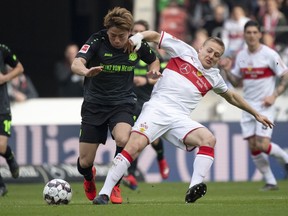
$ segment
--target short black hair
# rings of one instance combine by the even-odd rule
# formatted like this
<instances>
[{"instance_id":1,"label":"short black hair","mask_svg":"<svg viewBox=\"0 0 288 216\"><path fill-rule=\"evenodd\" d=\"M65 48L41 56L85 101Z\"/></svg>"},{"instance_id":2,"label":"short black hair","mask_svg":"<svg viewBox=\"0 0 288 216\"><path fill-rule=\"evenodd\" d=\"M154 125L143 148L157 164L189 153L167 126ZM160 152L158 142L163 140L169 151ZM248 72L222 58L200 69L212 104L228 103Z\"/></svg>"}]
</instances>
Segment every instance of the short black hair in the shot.
<instances>
[{"instance_id":1,"label":"short black hair","mask_svg":"<svg viewBox=\"0 0 288 216\"><path fill-rule=\"evenodd\" d=\"M261 32L261 26L260 25L257 21L253 20L249 20L249 22L248 20L244 26L244 30L245 32L247 28L252 26L255 27Z\"/></svg>"}]
</instances>

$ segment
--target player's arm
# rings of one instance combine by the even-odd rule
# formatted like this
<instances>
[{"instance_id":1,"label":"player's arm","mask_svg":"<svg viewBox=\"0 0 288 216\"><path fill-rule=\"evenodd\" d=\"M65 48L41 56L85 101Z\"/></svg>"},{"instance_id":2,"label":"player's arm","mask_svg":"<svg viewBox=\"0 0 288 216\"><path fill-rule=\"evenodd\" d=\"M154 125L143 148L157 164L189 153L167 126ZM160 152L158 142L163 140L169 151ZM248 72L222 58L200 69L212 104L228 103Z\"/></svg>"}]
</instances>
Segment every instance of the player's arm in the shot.
<instances>
[{"instance_id":1,"label":"player's arm","mask_svg":"<svg viewBox=\"0 0 288 216\"><path fill-rule=\"evenodd\" d=\"M280 96L286 89L288 85L288 72L287 72L282 76L280 78L279 83L275 89L272 95L266 96L263 101L263 105L267 107L268 107L274 104L278 96Z\"/></svg>"},{"instance_id":2,"label":"player's arm","mask_svg":"<svg viewBox=\"0 0 288 216\"><path fill-rule=\"evenodd\" d=\"M98 75L102 70L102 66L92 67L88 69L86 66L86 62L87 63L85 59L81 57L76 57L72 63L71 68L72 72L78 75L83 76L90 77Z\"/></svg>"},{"instance_id":3,"label":"player's arm","mask_svg":"<svg viewBox=\"0 0 288 216\"><path fill-rule=\"evenodd\" d=\"M147 41L148 42L153 42L157 44L159 44L160 37L160 33L153 31L148 30L150 31L139 32L134 35L133 36L129 38L129 42L130 46L128 47L128 51L130 52L134 51L138 51L140 49L141 45L143 39Z\"/></svg>"},{"instance_id":4,"label":"player's arm","mask_svg":"<svg viewBox=\"0 0 288 216\"><path fill-rule=\"evenodd\" d=\"M224 71L229 82L235 87L241 86L240 85L241 83L241 79L237 77L231 73L232 65L232 61L231 59L226 57L227 58L224 58L219 61L219 65L222 70Z\"/></svg>"},{"instance_id":5,"label":"player's arm","mask_svg":"<svg viewBox=\"0 0 288 216\"><path fill-rule=\"evenodd\" d=\"M18 61L18 62L15 67L12 67L12 69L8 71L10 72L4 74L0 73L0 84L2 84L10 81L14 78L18 76L22 73L24 72L24 68L21 62Z\"/></svg>"},{"instance_id":6,"label":"player's arm","mask_svg":"<svg viewBox=\"0 0 288 216\"><path fill-rule=\"evenodd\" d=\"M276 97L277 97L283 93L286 89L288 85L288 70L280 79L278 86L276 87L274 93L272 94Z\"/></svg>"},{"instance_id":7,"label":"player's arm","mask_svg":"<svg viewBox=\"0 0 288 216\"><path fill-rule=\"evenodd\" d=\"M267 118L268 117L262 115L259 113L248 104L244 99L244 98L235 92L231 90L227 90L225 93L221 93L220 96L221 96L229 103L249 113L254 116L256 120L260 122L264 125L271 128L275 125Z\"/></svg>"}]
</instances>

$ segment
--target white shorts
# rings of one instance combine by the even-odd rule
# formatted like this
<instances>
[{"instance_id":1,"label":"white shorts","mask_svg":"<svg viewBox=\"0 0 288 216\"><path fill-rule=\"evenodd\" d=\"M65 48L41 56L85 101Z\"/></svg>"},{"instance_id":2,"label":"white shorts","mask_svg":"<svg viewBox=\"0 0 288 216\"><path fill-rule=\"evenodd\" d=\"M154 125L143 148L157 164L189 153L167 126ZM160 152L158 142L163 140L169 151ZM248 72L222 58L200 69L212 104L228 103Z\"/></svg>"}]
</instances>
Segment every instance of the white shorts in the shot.
<instances>
[{"instance_id":1,"label":"white shorts","mask_svg":"<svg viewBox=\"0 0 288 216\"><path fill-rule=\"evenodd\" d=\"M161 106L159 103L154 103L150 101L144 104L142 111L140 115L134 125L131 131L136 131L146 136L150 143L160 137L164 138L175 146L184 150L190 151L195 148L192 146L187 146L183 143L187 135L192 131L198 128L204 127L203 125L191 119L190 115L183 113L174 107Z\"/></svg>"},{"instance_id":2,"label":"white shorts","mask_svg":"<svg viewBox=\"0 0 288 216\"><path fill-rule=\"evenodd\" d=\"M271 138L273 130L272 128L266 127L261 123L256 120L252 115L246 112L243 112L242 115L241 124L242 134L245 140L246 139L255 135L263 137L267 137ZM267 107L262 107L256 110L260 113L265 116L271 121L273 122L274 120L274 111L275 109L273 105L272 107L265 108Z\"/></svg>"}]
</instances>

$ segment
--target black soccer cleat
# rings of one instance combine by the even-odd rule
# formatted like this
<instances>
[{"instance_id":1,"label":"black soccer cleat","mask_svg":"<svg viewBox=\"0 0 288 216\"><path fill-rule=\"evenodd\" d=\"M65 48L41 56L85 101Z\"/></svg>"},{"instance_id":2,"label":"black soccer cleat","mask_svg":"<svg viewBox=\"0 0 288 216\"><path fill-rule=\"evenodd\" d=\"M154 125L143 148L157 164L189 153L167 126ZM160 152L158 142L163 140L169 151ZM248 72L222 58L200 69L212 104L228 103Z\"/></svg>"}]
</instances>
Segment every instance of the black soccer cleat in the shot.
<instances>
[{"instance_id":1,"label":"black soccer cleat","mask_svg":"<svg viewBox=\"0 0 288 216\"><path fill-rule=\"evenodd\" d=\"M6 187L7 186L0 186L0 197L5 196L6 195L8 191Z\"/></svg>"},{"instance_id":2,"label":"black soccer cleat","mask_svg":"<svg viewBox=\"0 0 288 216\"><path fill-rule=\"evenodd\" d=\"M109 197L107 195L103 194L96 196L93 201L93 204L98 205L107 205L109 201Z\"/></svg>"},{"instance_id":3,"label":"black soccer cleat","mask_svg":"<svg viewBox=\"0 0 288 216\"><path fill-rule=\"evenodd\" d=\"M190 188L188 190L186 193L185 202L188 203L193 203L198 199L202 197L206 194L207 190L207 187L205 183L201 183L197 184Z\"/></svg>"},{"instance_id":4,"label":"black soccer cleat","mask_svg":"<svg viewBox=\"0 0 288 216\"><path fill-rule=\"evenodd\" d=\"M14 178L18 178L19 176L19 166L14 156L14 153L13 156L11 159L7 160L8 165L12 176Z\"/></svg>"}]
</instances>

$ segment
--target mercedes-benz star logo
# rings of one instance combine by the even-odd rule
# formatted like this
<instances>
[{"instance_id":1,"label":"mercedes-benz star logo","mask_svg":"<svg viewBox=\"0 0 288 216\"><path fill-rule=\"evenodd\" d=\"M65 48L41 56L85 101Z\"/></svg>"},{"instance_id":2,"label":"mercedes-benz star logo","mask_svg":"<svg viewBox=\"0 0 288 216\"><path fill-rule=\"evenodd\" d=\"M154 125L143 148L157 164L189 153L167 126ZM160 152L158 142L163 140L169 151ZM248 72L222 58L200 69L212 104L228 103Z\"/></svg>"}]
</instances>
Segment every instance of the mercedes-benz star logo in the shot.
<instances>
[{"instance_id":1,"label":"mercedes-benz star logo","mask_svg":"<svg viewBox=\"0 0 288 216\"><path fill-rule=\"evenodd\" d=\"M181 65L180 68L180 72L183 74L188 74L191 70L191 66L187 63L185 63Z\"/></svg>"}]
</instances>

